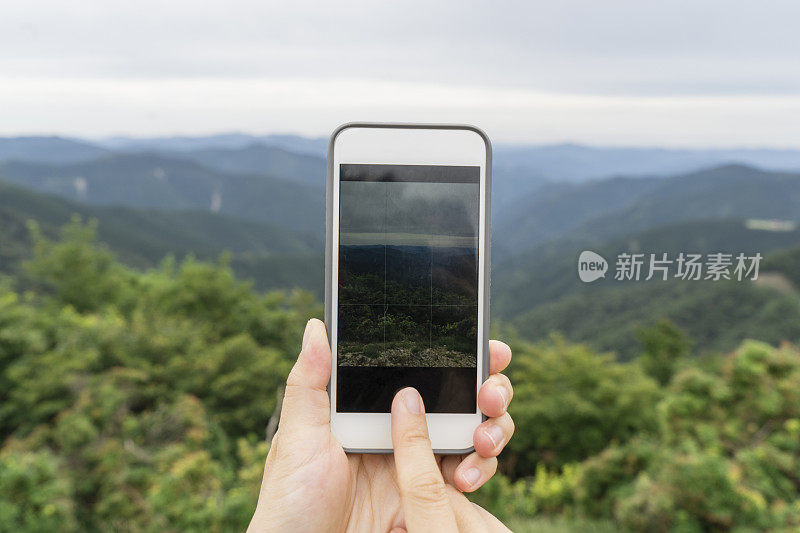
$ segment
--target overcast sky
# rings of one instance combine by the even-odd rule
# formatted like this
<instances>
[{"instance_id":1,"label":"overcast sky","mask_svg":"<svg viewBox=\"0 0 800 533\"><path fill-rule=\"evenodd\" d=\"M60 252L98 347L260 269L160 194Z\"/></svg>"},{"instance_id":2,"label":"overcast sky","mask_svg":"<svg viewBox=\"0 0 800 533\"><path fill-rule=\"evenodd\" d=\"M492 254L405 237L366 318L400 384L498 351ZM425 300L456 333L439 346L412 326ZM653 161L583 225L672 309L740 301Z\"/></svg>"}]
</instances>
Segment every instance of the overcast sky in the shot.
<instances>
[{"instance_id":1,"label":"overcast sky","mask_svg":"<svg viewBox=\"0 0 800 533\"><path fill-rule=\"evenodd\" d=\"M355 120L472 122L486 129L496 141L533 143L572 141L602 144L689 146L757 146L800 147L800 1L675 0L419 1L272 1L26 0L0 6L0 135L55 133L84 136L198 134L222 131L275 132L326 135L339 123Z\"/></svg>"}]
</instances>

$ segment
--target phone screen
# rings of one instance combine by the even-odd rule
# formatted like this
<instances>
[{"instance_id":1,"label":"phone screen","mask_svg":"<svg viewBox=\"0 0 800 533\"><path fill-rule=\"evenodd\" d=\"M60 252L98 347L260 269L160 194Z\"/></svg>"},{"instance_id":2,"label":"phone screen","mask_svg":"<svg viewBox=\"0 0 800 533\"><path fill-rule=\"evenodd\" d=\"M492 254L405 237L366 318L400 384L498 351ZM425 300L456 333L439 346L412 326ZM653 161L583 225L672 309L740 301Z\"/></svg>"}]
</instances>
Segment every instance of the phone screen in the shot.
<instances>
[{"instance_id":1,"label":"phone screen","mask_svg":"<svg viewBox=\"0 0 800 533\"><path fill-rule=\"evenodd\" d=\"M463 166L340 164L337 338L337 412L388 413L394 394L403 387L413 386L421 393L428 413L476 413L480 183L480 166Z\"/></svg>"}]
</instances>

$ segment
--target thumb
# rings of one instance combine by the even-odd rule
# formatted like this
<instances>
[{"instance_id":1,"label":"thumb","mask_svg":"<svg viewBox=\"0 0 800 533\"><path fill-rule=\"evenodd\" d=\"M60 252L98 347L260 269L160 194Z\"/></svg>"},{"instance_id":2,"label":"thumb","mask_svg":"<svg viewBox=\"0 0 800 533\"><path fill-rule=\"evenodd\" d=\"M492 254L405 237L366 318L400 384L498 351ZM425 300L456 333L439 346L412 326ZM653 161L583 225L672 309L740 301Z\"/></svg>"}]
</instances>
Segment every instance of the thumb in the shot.
<instances>
[{"instance_id":1,"label":"thumb","mask_svg":"<svg viewBox=\"0 0 800 533\"><path fill-rule=\"evenodd\" d=\"M279 426L283 433L292 433L310 427L328 426L330 421L330 405L327 388L331 373L332 361L331 351L324 323L317 319L310 319L306 326L300 354L287 379Z\"/></svg>"}]
</instances>

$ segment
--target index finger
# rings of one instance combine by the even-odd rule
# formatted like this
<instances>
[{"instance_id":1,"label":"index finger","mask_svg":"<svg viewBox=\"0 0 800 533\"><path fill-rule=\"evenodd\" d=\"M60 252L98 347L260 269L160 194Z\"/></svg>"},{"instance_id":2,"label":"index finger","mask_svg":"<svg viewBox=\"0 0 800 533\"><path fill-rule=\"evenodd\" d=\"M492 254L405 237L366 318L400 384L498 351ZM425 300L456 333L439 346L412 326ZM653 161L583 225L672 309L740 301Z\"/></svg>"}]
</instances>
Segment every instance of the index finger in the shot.
<instances>
[{"instance_id":1,"label":"index finger","mask_svg":"<svg viewBox=\"0 0 800 533\"><path fill-rule=\"evenodd\" d=\"M391 431L397 475L406 527L409 532L420 531L457 532L456 521L441 473L431 447L422 398L416 390L410 387L402 390L395 395L391 409Z\"/></svg>"}]
</instances>

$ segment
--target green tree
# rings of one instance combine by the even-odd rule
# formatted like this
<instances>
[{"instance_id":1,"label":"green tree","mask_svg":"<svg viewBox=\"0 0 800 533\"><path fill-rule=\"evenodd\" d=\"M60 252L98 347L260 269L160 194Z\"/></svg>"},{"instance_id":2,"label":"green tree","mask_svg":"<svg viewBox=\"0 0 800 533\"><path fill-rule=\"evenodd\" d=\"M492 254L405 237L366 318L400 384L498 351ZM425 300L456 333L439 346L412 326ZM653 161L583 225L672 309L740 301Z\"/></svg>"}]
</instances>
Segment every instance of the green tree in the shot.
<instances>
[{"instance_id":1,"label":"green tree","mask_svg":"<svg viewBox=\"0 0 800 533\"><path fill-rule=\"evenodd\" d=\"M638 328L637 337L642 349L642 353L638 359L645 372L660 384L665 385L670 381L680 360L689 354L691 343L683 332L666 319L661 319L653 328Z\"/></svg>"},{"instance_id":2,"label":"green tree","mask_svg":"<svg viewBox=\"0 0 800 533\"><path fill-rule=\"evenodd\" d=\"M71 223L62 228L60 241L53 243L40 232L36 223L31 222L29 226L34 244L33 259L23 265L35 282L47 289L52 290L59 302L72 306L80 312L96 310L101 307L118 303L126 294L133 279L133 273L115 261L112 254L105 247L95 243L97 222L93 220L84 226L79 216L74 216Z\"/></svg>"},{"instance_id":3,"label":"green tree","mask_svg":"<svg viewBox=\"0 0 800 533\"><path fill-rule=\"evenodd\" d=\"M533 472L536 464L542 463L551 467L582 460L600 451L613 442L624 442L639 432L656 429L655 406L659 398L659 389L656 383L642 372L639 366L633 363L619 364L612 354L597 354L585 345L570 343L555 335L550 342L533 345L521 342L514 344L514 361L510 376L515 385L515 396L511 406L511 412L519 429L511 442L506 464L510 471L519 476Z\"/></svg>"}]
</instances>

